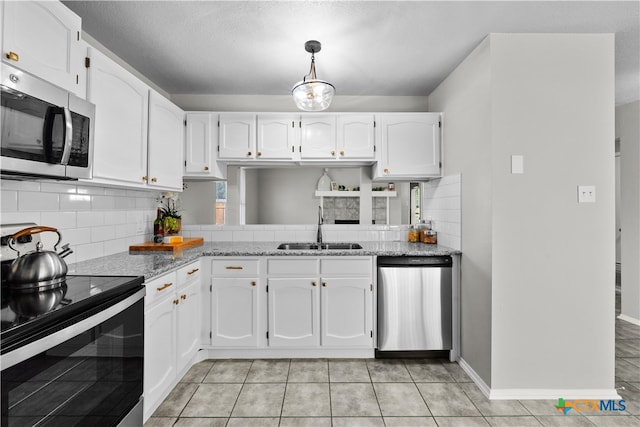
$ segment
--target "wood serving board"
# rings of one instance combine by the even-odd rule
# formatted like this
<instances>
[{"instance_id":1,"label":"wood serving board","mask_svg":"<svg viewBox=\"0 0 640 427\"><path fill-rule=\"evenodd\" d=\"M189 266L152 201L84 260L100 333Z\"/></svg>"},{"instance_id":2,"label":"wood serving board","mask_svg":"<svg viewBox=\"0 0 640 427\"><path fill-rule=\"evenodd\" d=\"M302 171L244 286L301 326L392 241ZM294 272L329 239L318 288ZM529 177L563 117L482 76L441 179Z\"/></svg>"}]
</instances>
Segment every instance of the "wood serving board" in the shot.
<instances>
[{"instance_id":1,"label":"wood serving board","mask_svg":"<svg viewBox=\"0 0 640 427\"><path fill-rule=\"evenodd\" d=\"M199 237L194 238L183 238L183 242L175 243L160 243L146 242L141 244L131 245L128 250L132 252L141 251L175 251L192 248L203 244L205 238Z\"/></svg>"}]
</instances>

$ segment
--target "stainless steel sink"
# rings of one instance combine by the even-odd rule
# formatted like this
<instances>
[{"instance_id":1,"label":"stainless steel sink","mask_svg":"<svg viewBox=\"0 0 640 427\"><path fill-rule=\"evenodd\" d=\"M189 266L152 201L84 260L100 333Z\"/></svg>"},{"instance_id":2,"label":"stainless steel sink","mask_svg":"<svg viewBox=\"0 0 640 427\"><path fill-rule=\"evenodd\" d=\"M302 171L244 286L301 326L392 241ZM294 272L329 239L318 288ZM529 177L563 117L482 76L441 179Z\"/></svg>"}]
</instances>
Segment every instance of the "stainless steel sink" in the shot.
<instances>
[{"instance_id":1,"label":"stainless steel sink","mask_svg":"<svg viewBox=\"0 0 640 427\"><path fill-rule=\"evenodd\" d=\"M361 245L357 243L343 243L339 242L335 243L302 243L296 242L294 243L283 243L278 246L277 249L286 250L349 250L362 249Z\"/></svg>"}]
</instances>

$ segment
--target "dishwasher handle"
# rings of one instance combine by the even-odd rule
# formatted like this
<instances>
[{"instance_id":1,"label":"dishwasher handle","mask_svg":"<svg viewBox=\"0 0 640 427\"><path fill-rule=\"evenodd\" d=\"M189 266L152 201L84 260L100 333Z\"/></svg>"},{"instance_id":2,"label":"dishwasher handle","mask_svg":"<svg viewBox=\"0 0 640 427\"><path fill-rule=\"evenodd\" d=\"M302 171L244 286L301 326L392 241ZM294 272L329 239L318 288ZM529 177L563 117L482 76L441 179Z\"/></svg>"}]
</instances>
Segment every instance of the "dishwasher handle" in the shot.
<instances>
[{"instance_id":1,"label":"dishwasher handle","mask_svg":"<svg viewBox=\"0 0 640 427\"><path fill-rule=\"evenodd\" d=\"M422 267L452 267L452 260L451 256L380 256L377 260L378 267L413 267L417 266Z\"/></svg>"}]
</instances>

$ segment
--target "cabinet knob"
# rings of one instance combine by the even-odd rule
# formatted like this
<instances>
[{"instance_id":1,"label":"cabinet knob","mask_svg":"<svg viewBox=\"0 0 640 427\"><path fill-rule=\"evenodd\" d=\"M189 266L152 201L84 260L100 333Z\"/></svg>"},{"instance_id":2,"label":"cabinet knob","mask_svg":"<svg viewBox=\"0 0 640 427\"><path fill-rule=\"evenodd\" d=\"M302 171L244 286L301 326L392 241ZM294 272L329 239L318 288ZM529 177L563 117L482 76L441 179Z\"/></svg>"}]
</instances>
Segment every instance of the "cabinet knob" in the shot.
<instances>
[{"instance_id":1,"label":"cabinet knob","mask_svg":"<svg viewBox=\"0 0 640 427\"><path fill-rule=\"evenodd\" d=\"M340 151L340 156L344 156L344 151Z\"/></svg>"},{"instance_id":2,"label":"cabinet knob","mask_svg":"<svg viewBox=\"0 0 640 427\"><path fill-rule=\"evenodd\" d=\"M382 171L386 174L390 173L389 172L389 169L386 168Z\"/></svg>"},{"instance_id":3,"label":"cabinet knob","mask_svg":"<svg viewBox=\"0 0 640 427\"><path fill-rule=\"evenodd\" d=\"M335 150L332 150L331 153L332 156L336 155L335 154Z\"/></svg>"},{"instance_id":4,"label":"cabinet knob","mask_svg":"<svg viewBox=\"0 0 640 427\"><path fill-rule=\"evenodd\" d=\"M157 178L156 177L152 177L151 182L155 182L153 183L157 182Z\"/></svg>"},{"instance_id":5,"label":"cabinet knob","mask_svg":"<svg viewBox=\"0 0 640 427\"><path fill-rule=\"evenodd\" d=\"M186 300L187 299L187 295L185 294L184 294L179 297L183 300Z\"/></svg>"},{"instance_id":6,"label":"cabinet knob","mask_svg":"<svg viewBox=\"0 0 640 427\"><path fill-rule=\"evenodd\" d=\"M11 51L6 54L6 58L13 61L19 61L19 55L16 53Z\"/></svg>"},{"instance_id":7,"label":"cabinet knob","mask_svg":"<svg viewBox=\"0 0 640 427\"><path fill-rule=\"evenodd\" d=\"M317 282L313 281L311 282L312 286L315 286L313 287L317 286Z\"/></svg>"},{"instance_id":8,"label":"cabinet knob","mask_svg":"<svg viewBox=\"0 0 640 427\"><path fill-rule=\"evenodd\" d=\"M179 301L180 300L177 299L173 300L173 304L176 305L180 304L179 303Z\"/></svg>"},{"instance_id":9,"label":"cabinet knob","mask_svg":"<svg viewBox=\"0 0 640 427\"><path fill-rule=\"evenodd\" d=\"M247 156L252 156L252 152L250 150L247 154Z\"/></svg>"},{"instance_id":10,"label":"cabinet knob","mask_svg":"<svg viewBox=\"0 0 640 427\"><path fill-rule=\"evenodd\" d=\"M208 166L204 166L204 170L207 171L209 170L209 167Z\"/></svg>"},{"instance_id":11,"label":"cabinet knob","mask_svg":"<svg viewBox=\"0 0 640 427\"><path fill-rule=\"evenodd\" d=\"M255 287L257 284L254 280L253 282L252 280L251 285Z\"/></svg>"},{"instance_id":12,"label":"cabinet knob","mask_svg":"<svg viewBox=\"0 0 640 427\"><path fill-rule=\"evenodd\" d=\"M262 156L262 153L261 152L257 152L257 156L260 157Z\"/></svg>"},{"instance_id":13,"label":"cabinet knob","mask_svg":"<svg viewBox=\"0 0 640 427\"><path fill-rule=\"evenodd\" d=\"M322 282L322 286L325 287L327 286L327 283L326 282Z\"/></svg>"},{"instance_id":14,"label":"cabinet knob","mask_svg":"<svg viewBox=\"0 0 640 427\"><path fill-rule=\"evenodd\" d=\"M147 176L143 176L142 179L142 180L146 182L147 180L148 182L148 177Z\"/></svg>"}]
</instances>

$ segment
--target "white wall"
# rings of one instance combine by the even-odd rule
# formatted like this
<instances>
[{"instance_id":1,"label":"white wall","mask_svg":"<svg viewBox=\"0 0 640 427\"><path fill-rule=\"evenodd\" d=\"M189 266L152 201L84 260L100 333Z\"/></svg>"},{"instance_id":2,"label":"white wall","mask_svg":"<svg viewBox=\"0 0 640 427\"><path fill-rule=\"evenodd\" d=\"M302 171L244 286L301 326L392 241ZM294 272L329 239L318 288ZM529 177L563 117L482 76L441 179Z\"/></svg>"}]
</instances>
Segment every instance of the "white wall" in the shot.
<instances>
[{"instance_id":1,"label":"white wall","mask_svg":"<svg viewBox=\"0 0 640 427\"><path fill-rule=\"evenodd\" d=\"M130 245L151 240L153 229L152 223L156 216L156 210L160 193L154 192L108 188L74 183L15 181L3 179L0 183L1 201L1 212L0 223L5 224L31 222L41 225L52 226L59 229L63 238L63 243L69 243L74 252L65 259L68 264L128 250ZM43 232L42 239L48 239Z\"/></svg>"},{"instance_id":2,"label":"white wall","mask_svg":"<svg viewBox=\"0 0 640 427\"><path fill-rule=\"evenodd\" d=\"M622 230L621 245L622 278L621 283L622 294L621 309L621 318L640 325L640 166L640 101L616 107L616 138L620 138L621 208L621 226Z\"/></svg>"},{"instance_id":3,"label":"white wall","mask_svg":"<svg viewBox=\"0 0 640 427\"><path fill-rule=\"evenodd\" d=\"M614 385L614 133L614 44L612 35L491 34L430 96L430 108L445 112L445 173L462 175L462 357L490 389L492 398L614 397ZM577 185L596 185L597 203L577 204ZM510 174L510 155L525 155L525 174ZM559 353L567 363L558 362Z\"/></svg>"},{"instance_id":4,"label":"white wall","mask_svg":"<svg viewBox=\"0 0 640 427\"><path fill-rule=\"evenodd\" d=\"M216 202L216 181L190 181L185 183L185 189L180 195L182 211L182 224L215 224L216 220L215 204ZM187 205L189 209L184 209Z\"/></svg>"},{"instance_id":5,"label":"white wall","mask_svg":"<svg viewBox=\"0 0 640 427\"><path fill-rule=\"evenodd\" d=\"M444 112L443 129L443 141L444 171L446 175L461 175L461 355L487 385L491 386L491 263L491 160L490 156L491 136L491 110L490 99L491 79L489 41L485 40L460 64L430 96L430 109Z\"/></svg>"}]
</instances>

